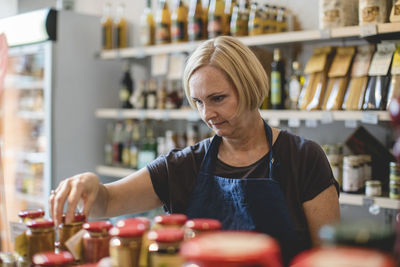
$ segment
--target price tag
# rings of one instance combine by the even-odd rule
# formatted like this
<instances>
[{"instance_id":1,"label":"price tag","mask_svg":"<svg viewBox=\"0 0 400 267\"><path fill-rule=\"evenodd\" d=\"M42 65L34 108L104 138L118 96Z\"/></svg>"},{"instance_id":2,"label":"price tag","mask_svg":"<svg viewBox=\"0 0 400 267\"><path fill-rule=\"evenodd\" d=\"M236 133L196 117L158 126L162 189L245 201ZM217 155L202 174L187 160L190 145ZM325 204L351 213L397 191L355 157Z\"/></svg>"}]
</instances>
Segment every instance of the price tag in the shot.
<instances>
[{"instance_id":1,"label":"price tag","mask_svg":"<svg viewBox=\"0 0 400 267\"><path fill-rule=\"evenodd\" d=\"M329 124L333 122L333 117L332 112L329 112L326 111L322 112L322 114L321 123L325 124Z\"/></svg>"},{"instance_id":2,"label":"price tag","mask_svg":"<svg viewBox=\"0 0 400 267\"><path fill-rule=\"evenodd\" d=\"M288 121L288 126L292 128L296 128L300 127L301 122L300 121L299 119L294 118L290 118Z\"/></svg>"},{"instance_id":3,"label":"price tag","mask_svg":"<svg viewBox=\"0 0 400 267\"><path fill-rule=\"evenodd\" d=\"M181 79L183 75L184 65L186 58L187 57L183 54L172 54L174 55L170 55L168 73L168 79L173 80L179 80Z\"/></svg>"},{"instance_id":4,"label":"price tag","mask_svg":"<svg viewBox=\"0 0 400 267\"><path fill-rule=\"evenodd\" d=\"M269 125L273 127L276 127L280 125L280 120L278 119L269 119L268 122Z\"/></svg>"},{"instance_id":5,"label":"price tag","mask_svg":"<svg viewBox=\"0 0 400 267\"><path fill-rule=\"evenodd\" d=\"M345 128L356 128L357 126L357 121L355 120L345 120L344 122Z\"/></svg>"},{"instance_id":6,"label":"price tag","mask_svg":"<svg viewBox=\"0 0 400 267\"><path fill-rule=\"evenodd\" d=\"M200 118L198 112L194 111L189 111L187 115L187 120L190 121L198 121Z\"/></svg>"},{"instance_id":7,"label":"price tag","mask_svg":"<svg viewBox=\"0 0 400 267\"><path fill-rule=\"evenodd\" d=\"M377 113L369 112L363 112L362 115L361 121L364 123L373 124L375 125L378 124L378 115Z\"/></svg>"},{"instance_id":8,"label":"price tag","mask_svg":"<svg viewBox=\"0 0 400 267\"><path fill-rule=\"evenodd\" d=\"M362 37L366 37L370 36L377 35L377 25L375 24L368 24L366 25L360 26L360 36Z\"/></svg>"},{"instance_id":9,"label":"price tag","mask_svg":"<svg viewBox=\"0 0 400 267\"><path fill-rule=\"evenodd\" d=\"M305 126L309 128L316 128L318 125L318 121L314 119L307 119L305 122Z\"/></svg>"},{"instance_id":10,"label":"price tag","mask_svg":"<svg viewBox=\"0 0 400 267\"><path fill-rule=\"evenodd\" d=\"M321 29L320 32L320 38L323 39L329 39L331 36L331 30L329 29Z\"/></svg>"},{"instance_id":11,"label":"price tag","mask_svg":"<svg viewBox=\"0 0 400 267\"><path fill-rule=\"evenodd\" d=\"M159 76L166 75L168 71L168 55L166 54L159 54L161 55L156 55L152 56L151 68L151 72L152 76Z\"/></svg>"}]
</instances>

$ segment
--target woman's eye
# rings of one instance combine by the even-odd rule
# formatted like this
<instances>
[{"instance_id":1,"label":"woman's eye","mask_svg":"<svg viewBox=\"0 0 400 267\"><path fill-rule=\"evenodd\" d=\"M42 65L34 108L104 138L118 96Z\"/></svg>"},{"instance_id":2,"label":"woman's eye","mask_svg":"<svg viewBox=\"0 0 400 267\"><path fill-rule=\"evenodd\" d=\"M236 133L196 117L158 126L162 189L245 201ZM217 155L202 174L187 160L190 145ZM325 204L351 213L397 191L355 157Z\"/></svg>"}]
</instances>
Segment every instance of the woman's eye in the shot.
<instances>
[{"instance_id":1,"label":"woman's eye","mask_svg":"<svg viewBox=\"0 0 400 267\"><path fill-rule=\"evenodd\" d=\"M193 99L193 101L194 101L196 105L200 105L203 103L201 101L197 99Z\"/></svg>"},{"instance_id":2,"label":"woman's eye","mask_svg":"<svg viewBox=\"0 0 400 267\"><path fill-rule=\"evenodd\" d=\"M212 99L216 102L220 102L226 97L222 95L220 96L216 96Z\"/></svg>"}]
</instances>

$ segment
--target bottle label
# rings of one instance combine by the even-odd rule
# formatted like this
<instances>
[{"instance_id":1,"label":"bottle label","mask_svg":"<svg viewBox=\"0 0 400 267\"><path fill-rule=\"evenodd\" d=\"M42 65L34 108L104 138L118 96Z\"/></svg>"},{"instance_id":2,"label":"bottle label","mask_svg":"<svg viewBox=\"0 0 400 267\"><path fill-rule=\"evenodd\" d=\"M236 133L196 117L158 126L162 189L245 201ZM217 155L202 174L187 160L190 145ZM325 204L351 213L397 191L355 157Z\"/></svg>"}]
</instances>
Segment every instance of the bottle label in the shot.
<instances>
[{"instance_id":1,"label":"bottle label","mask_svg":"<svg viewBox=\"0 0 400 267\"><path fill-rule=\"evenodd\" d=\"M172 24L171 31L171 39L174 41L185 41L185 22L180 21L176 21Z\"/></svg>"},{"instance_id":2,"label":"bottle label","mask_svg":"<svg viewBox=\"0 0 400 267\"><path fill-rule=\"evenodd\" d=\"M165 43L170 41L170 28L169 24L163 23L159 23L157 24L156 33L156 42L159 43Z\"/></svg>"},{"instance_id":3,"label":"bottle label","mask_svg":"<svg viewBox=\"0 0 400 267\"><path fill-rule=\"evenodd\" d=\"M271 104L274 105L278 105L282 104L281 101L282 97L281 86L281 73L277 71L272 71L271 74Z\"/></svg>"},{"instance_id":4,"label":"bottle label","mask_svg":"<svg viewBox=\"0 0 400 267\"><path fill-rule=\"evenodd\" d=\"M140 28L140 40L141 44L145 46L150 44L150 26L148 25L142 25Z\"/></svg>"},{"instance_id":5,"label":"bottle label","mask_svg":"<svg viewBox=\"0 0 400 267\"><path fill-rule=\"evenodd\" d=\"M192 19L191 17L188 27L188 31L190 39L191 40L200 40L203 38L202 34L203 24L203 20L200 18L193 17Z\"/></svg>"},{"instance_id":6,"label":"bottle label","mask_svg":"<svg viewBox=\"0 0 400 267\"><path fill-rule=\"evenodd\" d=\"M222 17L220 16L211 16L210 18L209 16L208 26L207 31L208 29L208 36L209 38L213 38L218 36L222 34L223 27L222 26Z\"/></svg>"},{"instance_id":7,"label":"bottle label","mask_svg":"<svg viewBox=\"0 0 400 267\"><path fill-rule=\"evenodd\" d=\"M125 87L122 87L119 92L119 97L121 102L125 102L129 100L130 96L129 90Z\"/></svg>"}]
</instances>

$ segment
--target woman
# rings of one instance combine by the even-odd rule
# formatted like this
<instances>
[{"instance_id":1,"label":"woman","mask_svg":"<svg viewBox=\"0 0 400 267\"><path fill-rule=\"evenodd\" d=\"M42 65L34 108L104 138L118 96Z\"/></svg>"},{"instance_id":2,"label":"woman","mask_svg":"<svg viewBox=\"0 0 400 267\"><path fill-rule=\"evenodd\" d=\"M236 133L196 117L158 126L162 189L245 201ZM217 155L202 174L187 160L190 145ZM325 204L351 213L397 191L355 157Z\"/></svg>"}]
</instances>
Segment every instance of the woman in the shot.
<instances>
[{"instance_id":1,"label":"woman","mask_svg":"<svg viewBox=\"0 0 400 267\"><path fill-rule=\"evenodd\" d=\"M70 220L79 200L83 199L84 204L83 213L96 217L110 217L128 213L137 213L164 205L165 209L171 213L186 213L190 218L202 217L215 218L221 221L225 229L255 230L266 233L278 239L281 244L286 261L299 251L318 244L318 231L322 225L339 221L338 188L325 155L319 146L313 142L269 126L263 120L258 110L268 91L268 81L265 71L252 51L235 38L225 36L203 42L189 58L184 73L183 81L186 95L190 103L197 108L202 119L216 134L212 139L206 139L191 147L173 150L167 155L161 156L146 167L119 181L105 185L101 184L95 174L86 173L64 180L58 187L50 198L51 212L56 224L60 223L64 203L68 202L67 221Z\"/></svg>"}]
</instances>

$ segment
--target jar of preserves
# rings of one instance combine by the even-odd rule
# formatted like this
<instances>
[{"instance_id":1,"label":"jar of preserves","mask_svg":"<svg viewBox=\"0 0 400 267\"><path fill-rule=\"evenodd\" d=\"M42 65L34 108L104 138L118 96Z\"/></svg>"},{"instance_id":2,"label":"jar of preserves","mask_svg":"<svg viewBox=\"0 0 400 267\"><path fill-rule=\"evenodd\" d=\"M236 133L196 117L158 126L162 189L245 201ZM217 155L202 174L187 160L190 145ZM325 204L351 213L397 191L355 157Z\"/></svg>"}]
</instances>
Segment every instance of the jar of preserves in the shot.
<instances>
[{"instance_id":1,"label":"jar of preserves","mask_svg":"<svg viewBox=\"0 0 400 267\"><path fill-rule=\"evenodd\" d=\"M111 222L107 221L97 221L93 222L90 222L83 224L83 228L87 231L83 236L83 257L85 262L92 263L96 263L101 259L109 256L109 247L110 237L108 232L113 226Z\"/></svg>"},{"instance_id":2,"label":"jar of preserves","mask_svg":"<svg viewBox=\"0 0 400 267\"><path fill-rule=\"evenodd\" d=\"M350 247L322 247L302 252L295 257L289 266L304 267L319 267L342 266L365 267L395 267L396 265L392 257L387 254L374 250L364 248Z\"/></svg>"},{"instance_id":3,"label":"jar of preserves","mask_svg":"<svg viewBox=\"0 0 400 267\"><path fill-rule=\"evenodd\" d=\"M62 224L60 224L58 228L59 244L59 249L62 251L66 251L67 247L65 246L65 242L71 237L81 230L86 218L82 213L76 213L75 212L74 217L72 222L67 224L65 222L65 215L63 215L62 220Z\"/></svg>"},{"instance_id":4,"label":"jar of preserves","mask_svg":"<svg viewBox=\"0 0 400 267\"><path fill-rule=\"evenodd\" d=\"M217 267L221 266L228 267L234 267L257 266L263 267L282 266L282 262L280 248L278 242L271 237L265 234L252 232L232 231L216 231L218 232L205 233L195 238L185 241L181 248L180 254L183 258L185 267L193 266L210 267Z\"/></svg>"},{"instance_id":5,"label":"jar of preserves","mask_svg":"<svg viewBox=\"0 0 400 267\"><path fill-rule=\"evenodd\" d=\"M149 247L149 267L160 267L158 266L169 267L182 266L183 261L179 254L180 246L182 242L184 237L184 233L183 229L171 228L162 228L164 229L153 230L148 233L148 237L151 243Z\"/></svg>"},{"instance_id":6,"label":"jar of preserves","mask_svg":"<svg viewBox=\"0 0 400 267\"><path fill-rule=\"evenodd\" d=\"M31 210L23 210L18 213L19 218L21 223L25 223L30 220L43 218L45 214L45 212L41 209L33 209Z\"/></svg>"},{"instance_id":7,"label":"jar of preserves","mask_svg":"<svg viewBox=\"0 0 400 267\"><path fill-rule=\"evenodd\" d=\"M33 257L33 264L38 267L41 266L62 267L71 266L74 261L72 254L66 251L64 251L59 253L53 252L47 252L36 254Z\"/></svg>"},{"instance_id":8,"label":"jar of preserves","mask_svg":"<svg viewBox=\"0 0 400 267\"><path fill-rule=\"evenodd\" d=\"M381 183L381 181L377 180L368 180L370 181L366 181L365 194L366 196L373 197L381 196L382 192Z\"/></svg>"},{"instance_id":9,"label":"jar of preserves","mask_svg":"<svg viewBox=\"0 0 400 267\"><path fill-rule=\"evenodd\" d=\"M390 178L389 189L389 197L393 199L400 199L400 165L396 162L390 162L390 173L389 180Z\"/></svg>"},{"instance_id":10,"label":"jar of preserves","mask_svg":"<svg viewBox=\"0 0 400 267\"><path fill-rule=\"evenodd\" d=\"M27 260L32 261L32 256L38 253L45 252L54 251L55 247L54 242L55 244L55 236L54 221L47 219L43 219L39 220L32 220L27 223L28 230L26 230L27 246L28 251L27 256Z\"/></svg>"},{"instance_id":11,"label":"jar of preserves","mask_svg":"<svg viewBox=\"0 0 400 267\"><path fill-rule=\"evenodd\" d=\"M344 192L351 193L359 193L359 192L362 187L361 182L361 178L359 175L359 162L356 156L345 156L343 159L343 165L342 188Z\"/></svg>"},{"instance_id":12,"label":"jar of preserves","mask_svg":"<svg viewBox=\"0 0 400 267\"><path fill-rule=\"evenodd\" d=\"M215 219L197 218L196 219L192 219L187 221L184 228L185 234L185 240L192 238L200 234L205 232L216 231L221 229L221 222Z\"/></svg>"},{"instance_id":13,"label":"jar of preserves","mask_svg":"<svg viewBox=\"0 0 400 267\"><path fill-rule=\"evenodd\" d=\"M112 266L125 267L135 267L139 266L139 262L142 239L142 235L146 230L145 225L141 223L136 224L130 224L120 227L115 227L111 228L110 233L112 237L110 241L110 254L112 261Z\"/></svg>"},{"instance_id":14,"label":"jar of preserves","mask_svg":"<svg viewBox=\"0 0 400 267\"><path fill-rule=\"evenodd\" d=\"M169 214L167 215L159 215L154 217L154 223L152 227L155 230L163 228L182 228L188 219L186 215L182 214Z\"/></svg>"}]
</instances>

